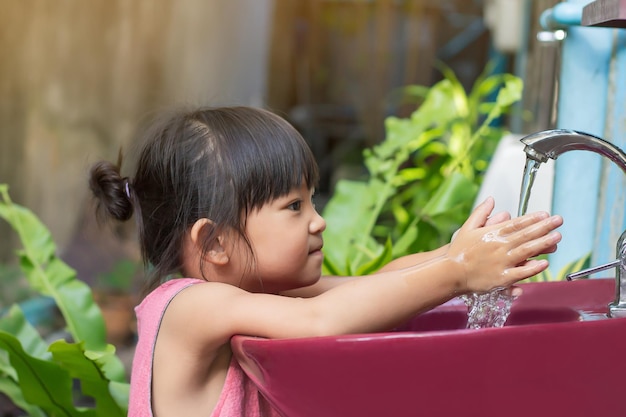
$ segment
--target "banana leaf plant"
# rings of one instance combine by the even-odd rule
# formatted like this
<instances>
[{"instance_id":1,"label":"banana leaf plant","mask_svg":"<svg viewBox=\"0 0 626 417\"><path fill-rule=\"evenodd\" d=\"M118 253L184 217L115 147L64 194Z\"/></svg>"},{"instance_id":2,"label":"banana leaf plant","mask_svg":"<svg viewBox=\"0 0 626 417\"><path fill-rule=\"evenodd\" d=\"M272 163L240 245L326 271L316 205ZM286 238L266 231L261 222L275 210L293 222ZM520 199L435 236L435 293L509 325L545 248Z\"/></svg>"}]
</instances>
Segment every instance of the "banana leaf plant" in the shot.
<instances>
[{"instance_id":1,"label":"banana leaf plant","mask_svg":"<svg viewBox=\"0 0 626 417\"><path fill-rule=\"evenodd\" d=\"M32 288L43 296L52 298L64 319L69 340L62 339L49 341L45 340L34 326L27 321L23 312L18 304L13 305L0 319L0 391L30 416L69 416L101 417L127 416L129 386L123 365L116 355L114 346L106 343L105 325L100 310L94 302L90 287L78 279L75 272L56 255L56 246L49 231L32 211L11 202L6 184L0 184L0 217L9 223L21 239L22 249L18 251L19 265Z\"/></svg>"},{"instance_id":2,"label":"banana leaf plant","mask_svg":"<svg viewBox=\"0 0 626 417\"><path fill-rule=\"evenodd\" d=\"M523 86L522 80L511 74L489 75L489 66L468 94L451 70L443 68L444 79L431 87L412 86L405 89L406 94L417 96L423 101L408 118L388 117L385 122L386 136L381 143L363 152L364 164L368 172L365 180L339 180L322 214L326 220L323 273L331 275L363 275L373 272L391 260L409 253L431 250L446 243L470 213L491 156L505 131L494 123L521 98Z\"/></svg>"}]
</instances>

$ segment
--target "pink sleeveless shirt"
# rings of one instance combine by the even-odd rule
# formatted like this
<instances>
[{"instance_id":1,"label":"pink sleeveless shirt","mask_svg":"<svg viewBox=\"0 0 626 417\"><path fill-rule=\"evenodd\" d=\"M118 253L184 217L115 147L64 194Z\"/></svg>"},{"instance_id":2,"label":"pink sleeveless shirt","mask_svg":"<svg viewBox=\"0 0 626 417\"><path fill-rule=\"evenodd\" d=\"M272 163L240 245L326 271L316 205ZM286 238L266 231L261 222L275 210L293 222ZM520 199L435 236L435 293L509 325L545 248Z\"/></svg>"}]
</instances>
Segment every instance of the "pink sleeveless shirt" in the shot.
<instances>
[{"instance_id":1,"label":"pink sleeveless shirt","mask_svg":"<svg viewBox=\"0 0 626 417\"><path fill-rule=\"evenodd\" d=\"M150 293L136 309L138 334L138 341L135 352L132 365L129 408L128 417L152 417L151 398L152 366L154 349L156 338L164 312L171 301L179 292L188 286L204 282L198 279L182 278L168 281ZM228 370L224 386L217 404L212 413L206 413L210 417L271 417L280 415L270 405L260 393L252 382L245 374L233 357Z\"/></svg>"}]
</instances>

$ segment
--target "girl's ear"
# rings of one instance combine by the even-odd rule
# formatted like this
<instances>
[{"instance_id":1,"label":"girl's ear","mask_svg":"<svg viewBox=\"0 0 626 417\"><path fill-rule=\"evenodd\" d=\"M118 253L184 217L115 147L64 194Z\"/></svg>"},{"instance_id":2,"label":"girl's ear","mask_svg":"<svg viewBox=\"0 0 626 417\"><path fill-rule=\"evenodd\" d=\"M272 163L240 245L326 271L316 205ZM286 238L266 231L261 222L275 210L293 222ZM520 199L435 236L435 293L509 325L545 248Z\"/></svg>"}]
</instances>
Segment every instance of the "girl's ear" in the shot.
<instances>
[{"instance_id":1,"label":"girl's ear","mask_svg":"<svg viewBox=\"0 0 626 417\"><path fill-rule=\"evenodd\" d=\"M190 237L194 247L197 252L198 256L202 258L206 261L218 265L225 265L229 260L228 252L224 249L224 237L220 235L214 237L208 248L208 251L204 252L204 245L212 230L216 226L212 220L205 218L201 218L195 222L190 231Z\"/></svg>"}]
</instances>

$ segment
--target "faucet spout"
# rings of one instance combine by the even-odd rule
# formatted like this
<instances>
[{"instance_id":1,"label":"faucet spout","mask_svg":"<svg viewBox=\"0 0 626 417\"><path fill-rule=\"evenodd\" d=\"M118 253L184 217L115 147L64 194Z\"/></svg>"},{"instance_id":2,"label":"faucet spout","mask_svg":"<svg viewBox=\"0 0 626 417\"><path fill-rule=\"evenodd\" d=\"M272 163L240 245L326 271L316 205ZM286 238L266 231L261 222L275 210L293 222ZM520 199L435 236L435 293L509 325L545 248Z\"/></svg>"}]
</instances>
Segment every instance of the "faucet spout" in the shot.
<instances>
[{"instance_id":1,"label":"faucet spout","mask_svg":"<svg viewBox=\"0 0 626 417\"><path fill-rule=\"evenodd\" d=\"M581 150L590 151L601 155L613 161L626 175L626 153L611 143L593 135L586 133L572 130L559 129L544 131L532 134L521 139L525 146L524 150L528 159L534 160L537 165L551 159L556 160L559 155L572 150ZM616 267L616 300L609 305L609 316L614 317L626 317L626 230L617 241L616 260L596 267L568 275L568 279L574 279L600 271Z\"/></svg>"},{"instance_id":2,"label":"faucet spout","mask_svg":"<svg viewBox=\"0 0 626 417\"><path fill-rule=\"evenodd\" d=\"M550 159L556 160L558 156L566 152L574 150L581 150L590 151L606 157L618 165L626 175L626 155L622 150L611 143L593 135L586 133L573 130L559 129L555 130L548 130L532 134L521 139L521 142L526 145L524 150L529 158L542 163Z\"/></svg>"}]
</instances>

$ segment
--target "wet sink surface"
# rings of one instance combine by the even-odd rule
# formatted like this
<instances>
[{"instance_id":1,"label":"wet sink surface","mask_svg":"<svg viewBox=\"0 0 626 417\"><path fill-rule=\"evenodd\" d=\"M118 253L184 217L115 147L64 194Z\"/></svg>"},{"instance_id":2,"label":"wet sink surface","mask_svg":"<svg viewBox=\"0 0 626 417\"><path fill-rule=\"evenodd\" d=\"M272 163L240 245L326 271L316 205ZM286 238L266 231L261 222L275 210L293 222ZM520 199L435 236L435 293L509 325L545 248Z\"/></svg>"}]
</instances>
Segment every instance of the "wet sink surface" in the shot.
<instances>
[{"instance_id":1,"label":"wet sink surface","mask_svg":"<svg viewBox=\"0 0 626 417\"><path fill-rule=\"evenodd\" d=\"M587 313L597 318L605 313L614 296L614 279L596 279L583 281L522 284L524 292L515 302L505 328L465 330L466 310L460 301L453 301L415 318L392 332L316 338L273 340L236 336L232 341L234 354L246 372L270 401L287 416L426 416L430 417L471 416L552 416L584 417L622 415L626 368L621 351L626 348L626 319L584 320Z\"/></svg>"},{"instance_id":2,"label":"wet sink surface","mask_svg":"<svg viewBox=\"0 0 626 417\"><path fill-rule=\"evenodd\" d=\"M467 312L464 306L455 306L447 306L418 316L396 330L398 331L422 332L427 331L458 330L466 328L467 320ZM505 326L515 326L548 323L557 323L583 320L586 316L579 311L568 307L533 307L531 308L513 308L506 322Z\"/></svg>"}]
</instances>

